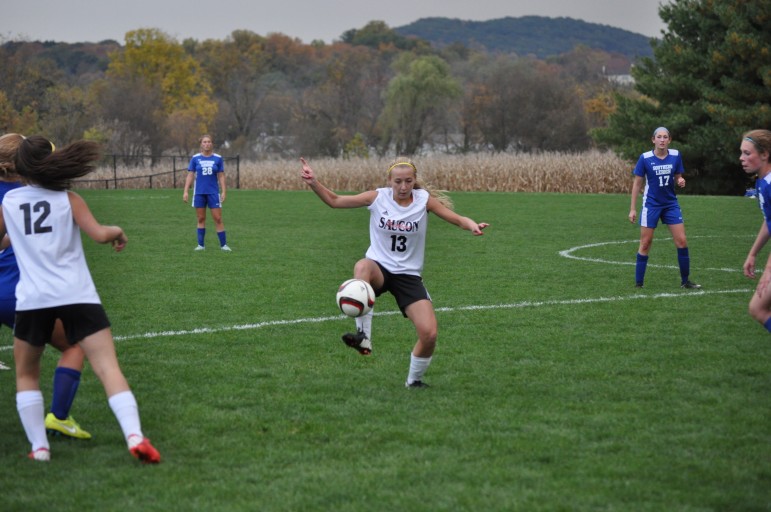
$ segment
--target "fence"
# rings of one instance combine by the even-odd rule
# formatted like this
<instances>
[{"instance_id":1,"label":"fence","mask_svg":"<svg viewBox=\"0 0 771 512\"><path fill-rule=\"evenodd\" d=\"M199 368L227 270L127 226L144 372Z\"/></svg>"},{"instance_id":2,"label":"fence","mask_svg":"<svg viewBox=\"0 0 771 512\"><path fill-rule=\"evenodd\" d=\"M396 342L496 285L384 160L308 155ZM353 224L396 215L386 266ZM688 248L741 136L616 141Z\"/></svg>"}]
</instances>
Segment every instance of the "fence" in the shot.
<instances>
[{"instance_id":1,"label":"fence","mask_svg":"<svg viewBox=\"0 0 771 512\"><path fill-rule=\"evenodd\" d=\"M90 175L89 179L80 179L73 182L75 188L88 189L99 188L112 189L125 188L129 189L150 188L175 188L183 186L188 171L187 167L191 157L172 156L126 155L110 154L103 157L95 172ZM229 188L240 188L240 154L232 157L224 157L227 183ZM143 173L148 167L151 171L156 168L170 166L172 170L159 172ZM235 174L231 170L235 161Z\"/></svg>"}]
</instances>

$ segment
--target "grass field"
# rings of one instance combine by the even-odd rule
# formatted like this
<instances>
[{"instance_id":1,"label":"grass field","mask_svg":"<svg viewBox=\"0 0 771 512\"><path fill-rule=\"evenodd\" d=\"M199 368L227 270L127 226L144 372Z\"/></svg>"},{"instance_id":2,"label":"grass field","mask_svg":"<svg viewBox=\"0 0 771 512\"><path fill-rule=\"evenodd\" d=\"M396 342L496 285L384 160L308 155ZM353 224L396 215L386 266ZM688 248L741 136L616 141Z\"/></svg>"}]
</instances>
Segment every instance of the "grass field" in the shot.
<instances>
[{"instance_id":1,"label":"grass field","mask_svg":"<svg viewBox=\"0 0 771 512\"><path fill-rule=\"evenodd\" d=\"M16 511L209 511L422 511L495 510L550 511L758 511L771 509L771 347L768 333L745 312L755 284L739 271L762 220L756 201L738 197L681 197L692 260L692 279L705 286L699 293L680 289L675 249L664 227L657 230L644 290L635 290L633 261L640 229L626 221L629 199L626 195L491 193L453 193L457 211L492 225L481 238L431 218L424 280L433 297L439 323L438 349L426 377L428 390L403 388L415 332L388 295L377 300L372 357L363 357L340 343L339 336L354 325L335 310L333 294L367 246L367 211L327 209L310 191L231 191L223 211L232 253L218 251L210 219L206 252L195 253L195 212L182 203L180 190L83 191L99 221L123 226L130 244L120 255L87 239L84 243L97 287L113 324L120 361L139 402L143 428L165 458L159 466L142 466L130 457L96 376L87 368L72 413L95 437L88 442L52 439L52 461L46 464L27 461L28 445L15 408L13 371L0 371L0 509ZM46 352L42 382L48 405L56 352ZM0 336L0 359L12 366L11 333L5 328Z\"/></svg>"}]
</instances>

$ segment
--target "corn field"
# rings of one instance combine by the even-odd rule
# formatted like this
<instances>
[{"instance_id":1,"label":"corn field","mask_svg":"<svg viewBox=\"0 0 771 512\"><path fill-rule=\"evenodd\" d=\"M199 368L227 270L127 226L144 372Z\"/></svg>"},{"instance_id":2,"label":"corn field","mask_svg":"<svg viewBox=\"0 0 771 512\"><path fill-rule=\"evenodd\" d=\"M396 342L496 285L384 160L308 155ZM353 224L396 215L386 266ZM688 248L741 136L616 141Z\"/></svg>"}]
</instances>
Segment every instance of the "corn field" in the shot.
<instances>
[{"instance_id":1,"label":"corn field","mask_svg":"<svg viewBox=\"0 0 771 512\"><path fill-rule=\"evenodd\" d=\"M631 185L631 169L633 164L620 158L613 153L593 150L582 153L496 154L440 155L413 158L417 167L420 180L433 188L451 191L529 192L590 193L628 193ZM362 191L384 186L386 181L386 172L392 159L368 158L334 159L329 157L308 160L319 180L331 189L342 191ZM240 161L238 174L234 165L225 164L228 188L275 190L301 190L307 188L300 178L301 165L299 160ZM115 188L117 179L117 188L182 188L187 173L186 169L147 169L128 167L124 168L100 168L83 180L78 180L76 188Z\"/></svg>"}]
</instances>

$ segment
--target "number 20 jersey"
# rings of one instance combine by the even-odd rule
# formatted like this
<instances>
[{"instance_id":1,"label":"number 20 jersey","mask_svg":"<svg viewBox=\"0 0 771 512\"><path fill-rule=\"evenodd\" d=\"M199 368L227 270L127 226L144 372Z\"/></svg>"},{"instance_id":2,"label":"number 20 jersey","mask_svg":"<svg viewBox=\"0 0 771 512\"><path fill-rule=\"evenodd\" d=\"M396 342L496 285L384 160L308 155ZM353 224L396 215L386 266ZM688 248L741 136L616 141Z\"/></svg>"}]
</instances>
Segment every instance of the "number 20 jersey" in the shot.
<instances>
[{"instance_id":1,"label":"number 20 jersey","mask_svg":"<svg viewBox=\"0 0 771 512\"><path fill-rule=\"evenodd\" d=\"M393 190L389 188L378 188L376 200L368 207L370 211L370 246L366 253L366 257L376 261L392 273L421 276L424 262L425 244L428 219L427 203L430 195L425 189L413 189L413 202L407 207L400 206L393 198Z\"/></svg>"},{"instance_id":2,"label":"number 20 jersey","mask_svg":"<svg viewBox=\"0 0 771 512\"><path fill-rule=\"evenodd\" d=\"M25 186L7 192L3 200L2 207L6 228L15 252L20 272L20 279L16 289L16 311L31 310L71 304L99 304L100 300L91 277L84 255L79 228L74 219L67 191L55 191L33 186Z\"/></svg>"}]
</instances>

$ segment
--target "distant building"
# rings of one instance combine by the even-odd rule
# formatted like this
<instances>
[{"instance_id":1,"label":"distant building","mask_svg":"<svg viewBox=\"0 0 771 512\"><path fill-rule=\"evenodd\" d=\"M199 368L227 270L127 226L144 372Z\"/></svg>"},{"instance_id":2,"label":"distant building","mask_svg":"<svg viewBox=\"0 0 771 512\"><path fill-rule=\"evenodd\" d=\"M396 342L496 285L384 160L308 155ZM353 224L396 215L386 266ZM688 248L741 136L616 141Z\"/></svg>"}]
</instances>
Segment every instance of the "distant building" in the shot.
<instances>
[{"instance_id":1,"label":"distant building","mask_svg":"<svg viewBox=\"0 0 771 512\"><path fill-rule=\"evenodd\" d=\"M633 86L635 82L631 74L620 74L618 75L606 75L607 79L611 82L619 85L626 86Z\"/></svg>"}]
</instances>

